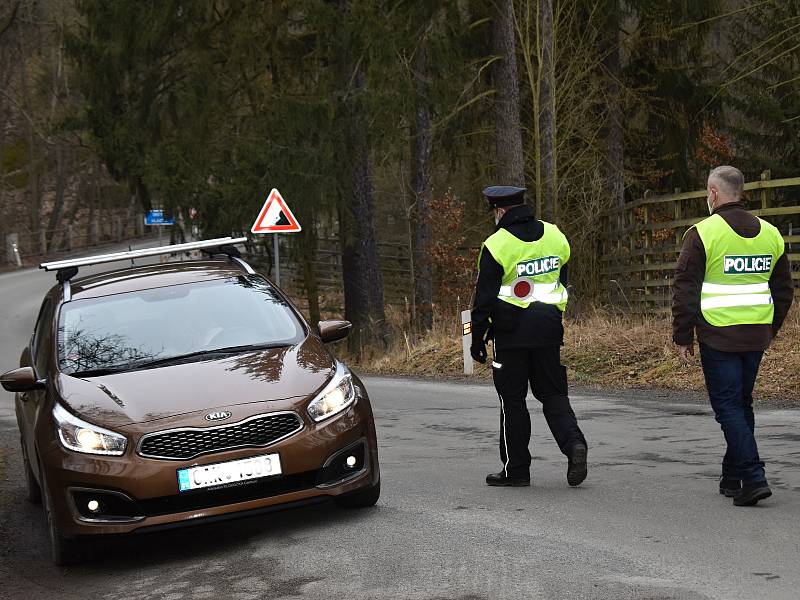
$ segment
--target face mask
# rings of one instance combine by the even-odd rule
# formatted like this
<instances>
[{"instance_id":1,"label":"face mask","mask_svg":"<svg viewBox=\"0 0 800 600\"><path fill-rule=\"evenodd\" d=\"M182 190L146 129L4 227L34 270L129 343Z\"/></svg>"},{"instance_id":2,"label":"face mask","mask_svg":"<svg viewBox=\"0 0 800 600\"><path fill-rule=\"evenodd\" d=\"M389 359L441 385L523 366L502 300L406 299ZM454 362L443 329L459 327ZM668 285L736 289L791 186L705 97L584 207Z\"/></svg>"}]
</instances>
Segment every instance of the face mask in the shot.
<instances>
[{"instance_id":1,"label":"face mask","mask_svg":"<svg viewBox=\"0 0 800 600\"><path fill-rule=\"evenodd\" d=\"M708 210L710 215L713 214L714 208L711 199L711 194L709 194L709 196L707 198L707 202Z\"/></svg>"}]
</instances>

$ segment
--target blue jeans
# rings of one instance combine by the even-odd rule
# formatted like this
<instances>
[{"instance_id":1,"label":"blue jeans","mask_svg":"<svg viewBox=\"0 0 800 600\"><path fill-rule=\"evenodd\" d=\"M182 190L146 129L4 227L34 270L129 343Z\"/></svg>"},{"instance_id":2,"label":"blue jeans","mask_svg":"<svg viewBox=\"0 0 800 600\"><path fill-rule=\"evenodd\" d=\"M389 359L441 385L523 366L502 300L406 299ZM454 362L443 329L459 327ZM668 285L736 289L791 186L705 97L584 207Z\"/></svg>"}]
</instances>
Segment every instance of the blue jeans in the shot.
<instances>
[{"instance_id":1,"label":"blue jeans","mask_svg":"<svg viewBox=\"0 0 800 600\"><path fill-rule=\"evenodd\" d=\"M765 481L764 463L760 459L754 433L755 424L752 406L752 392L760 364L763 356L763 352L721 352L700 343L700 355L710 402L727 443L727 450L722 463L722 477L727 479L742 480L745 485Z\"/></svg>"}]
</instances>

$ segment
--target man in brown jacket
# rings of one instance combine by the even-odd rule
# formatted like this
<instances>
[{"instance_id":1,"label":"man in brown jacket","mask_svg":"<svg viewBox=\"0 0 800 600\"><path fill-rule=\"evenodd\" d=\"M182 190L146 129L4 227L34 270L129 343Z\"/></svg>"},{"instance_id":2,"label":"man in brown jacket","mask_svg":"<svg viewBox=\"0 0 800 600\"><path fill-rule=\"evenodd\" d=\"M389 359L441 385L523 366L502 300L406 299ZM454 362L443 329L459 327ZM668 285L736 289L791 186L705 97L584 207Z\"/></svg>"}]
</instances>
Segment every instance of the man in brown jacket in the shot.
<instances>
[{"instance_id":1,"label":"man in brown jacket","mask_svg":"<svg viewBox=\"0 0 800 600\"><path fill-rule=\"evenodd\" d=\"M696 328L705 379L710 401L727 443L727 450L722 462L720 493L733 498L736 506L750 506L771 495L755 439L752 391L763 354L777 334L791 306L794 292L789 260L784 251L783 239L777 229L746 211L741 199L744 183L743 174L735 167L723 166L710 171L707 187L707 203L711 217L691 228L685 236L676 271L673 287L673 340L684 359L694 355L694 333Z\"/></svg>"}]
</instances>

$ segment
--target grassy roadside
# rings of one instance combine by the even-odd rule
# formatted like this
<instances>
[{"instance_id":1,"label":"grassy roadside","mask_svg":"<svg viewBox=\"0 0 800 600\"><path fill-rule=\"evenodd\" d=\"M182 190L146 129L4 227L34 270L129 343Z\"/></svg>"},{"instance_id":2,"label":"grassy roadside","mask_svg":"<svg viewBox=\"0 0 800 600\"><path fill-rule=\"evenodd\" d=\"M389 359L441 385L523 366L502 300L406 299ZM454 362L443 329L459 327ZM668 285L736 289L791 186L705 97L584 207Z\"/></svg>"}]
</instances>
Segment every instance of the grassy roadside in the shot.
<instances>
[{"instance_id":1,"label":"grassy roadside","mask_svg":"<svg viewBox=\"0 0 800 600\"><path fill-rule=\"evenodd\" d=\"M562 362L568 367L570 382L590 387L622 389L629 388L646 388L703 391L704 385L698 356L687 364L675 355L671 338L671 326L668 319L627 317L595 311L589 317L565 322L565 345L562 351ZM414 339L402 331L396 337L395 347L385 354L360 361L359 367L366 372L378 374L463 377L460 336L457 323L439 323L429 335ZM794 308L780 334L766 354L757 383L755 394L758 398L800 402L800 310ZM490 367L476 364L475 378L491 379Z\"/></svg>"}]
</instances>

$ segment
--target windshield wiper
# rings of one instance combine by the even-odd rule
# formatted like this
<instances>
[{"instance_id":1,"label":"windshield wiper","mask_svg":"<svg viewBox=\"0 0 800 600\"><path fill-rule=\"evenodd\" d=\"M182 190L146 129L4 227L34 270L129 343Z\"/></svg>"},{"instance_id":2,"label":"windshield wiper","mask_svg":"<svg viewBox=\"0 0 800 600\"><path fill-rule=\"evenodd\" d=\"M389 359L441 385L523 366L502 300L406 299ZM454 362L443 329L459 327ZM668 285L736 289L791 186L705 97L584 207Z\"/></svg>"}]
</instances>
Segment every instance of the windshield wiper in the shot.
<instances>
[{"instance_id":1,"label":"windshield wiper","mask_svg":"<svg viewBox=\"0 0 800 600\"><path fill-rule=\"evenodd\" d=\"M127 363L105 367L101 367L68 373L75 377L88 377L105 375L169 365L170 364L178 364L196 358L211 356L221 356L290 346L290 343L284 343L272 344L267 343L263 344L251 344L202 350L158 359L134 361Z\"/></svg>"},{"instance_id":2,"label":"windshield wiper","mask_svg":"<svg viewBox=\"0 0 800 600\"><path fill-rule=\"evenodd\" d=\"M251 344L211 349L202 350L180 355L151 360L136 362L130 364L126 366L125 370L134 370L145 369L174 364L178 364L196 358L244 353L246 352L285 347L292 344L281 343L279 344Z\"/></svg>"}]
</instances>

